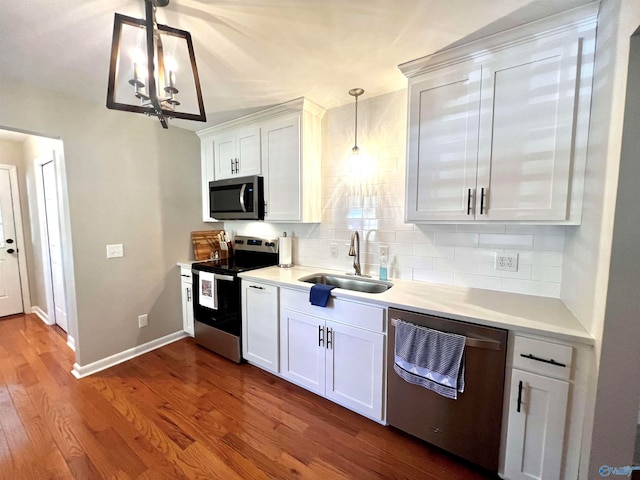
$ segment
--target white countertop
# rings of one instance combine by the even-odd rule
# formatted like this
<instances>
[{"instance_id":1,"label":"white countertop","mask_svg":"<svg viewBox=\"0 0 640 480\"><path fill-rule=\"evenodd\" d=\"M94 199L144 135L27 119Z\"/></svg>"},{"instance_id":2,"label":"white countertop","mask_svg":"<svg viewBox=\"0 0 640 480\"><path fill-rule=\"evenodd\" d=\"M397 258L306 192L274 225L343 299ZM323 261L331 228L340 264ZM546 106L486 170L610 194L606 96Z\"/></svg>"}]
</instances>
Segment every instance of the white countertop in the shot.
<instances>
[{"instance_id":1,"label":"white countertop","mask_svg":"<svg viewBox=\"0 0 640 480\"><path fill-rule=\"evenodd\" d=\"M198 262L197 260L191 260L189 261L179 261L177 262L177 266L184 268L191 269L192 264Z\"/></svg>"},{"instance_id":2,"label":"white countertop","mask_svg":"<svg viewBox=\"0 0 640 480\"><path fill-rule=\"evenodd\" d=\"M502 328L517 332L534 334L557 339L593 345L595 340L559 299L463 287L452 286L402 280L390 279L394 286L383 293L366 293L337 288L331 291L333 297L364 301L385 306L442 316L449 318ZM300 277L320 272L343 275L345 273L312 267L295 266L291 268L270 267L241 273L240 277L274 285L302 290L310 290L312 284L298 281Z\"/></svg>"}]
</instances>

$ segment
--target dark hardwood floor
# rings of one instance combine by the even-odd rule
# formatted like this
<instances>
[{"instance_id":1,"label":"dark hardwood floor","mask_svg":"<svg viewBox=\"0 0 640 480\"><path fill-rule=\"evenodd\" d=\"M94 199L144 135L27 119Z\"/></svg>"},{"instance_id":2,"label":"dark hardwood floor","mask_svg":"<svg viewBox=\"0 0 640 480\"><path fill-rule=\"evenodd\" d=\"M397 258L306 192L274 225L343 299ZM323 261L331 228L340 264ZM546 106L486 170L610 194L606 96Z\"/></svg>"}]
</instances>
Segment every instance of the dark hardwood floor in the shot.
<instances>
[{"instance_id":1,"label":"dark hardwood floor","mask_svg":"<svg viewBox=\"0 0 640 480\"><path fill-rule=\"evenodd\" d=\"M92 376L77 381L70 373L74 358L64 338L33 315L0 318L0 479L154 479L341 479L479 479L490 478L466 464L395 429L379 425L328 401L247 364L238 366L198 346L190 339L182 340Z\"/></svg>"}]
</instances>

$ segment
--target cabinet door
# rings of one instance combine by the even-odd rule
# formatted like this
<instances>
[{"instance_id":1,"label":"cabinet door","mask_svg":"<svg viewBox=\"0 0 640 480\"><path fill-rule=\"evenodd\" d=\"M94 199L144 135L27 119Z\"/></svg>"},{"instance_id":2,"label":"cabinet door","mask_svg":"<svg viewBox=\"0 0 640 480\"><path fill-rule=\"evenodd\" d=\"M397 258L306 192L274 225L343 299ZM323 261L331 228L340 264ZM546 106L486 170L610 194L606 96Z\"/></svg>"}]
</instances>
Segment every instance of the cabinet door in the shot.
<instances>
[{"instance_id":1,"label":"cabinet door","mask_svg":"<svg viewBox=\"0 0 640 480\"><path fill-rule=\"evenodd\" d=\"M325 346L326 333L324 320L319 318L284 308L281 308L280 317L280 372L283 377L305 388L321 395L325 394Z\"/></svg>"},{"instance_id":2,"label":"cabinet door","mask_svg":"<svg viewBox=\"0 0 640 480\"><path fill-rule=\"evenodd\" d=\"M567 219L574 132L575 107L579 91L579 42L561 35L506 49L483 63L479 147L478 192L476 204L476 218L487 220L561 221ZM482 210L480 206L483 188L485 193Z\"/></svg>"},{"instance_id":3,"label":"cabinet door","mask_svg":"<svg viewBox=\"0 0 640 480\"><path fill-rule=\"evenodd\" d=\"M330 321L327 321L326 364L326 397L362 414L379 420L383 420L384 346L384 335Z\"/></svg>"},{"instance_id":4,"label":"cabinet door","mask_svg":"<svg viewBox=\"0 0 640 480\"><path fill-rule=\"evenodd\" d=\"M250 128L238 132L237 137L237 158L238 162L235 174L240 176L261 175L261 155L260 128Z\"/></svg>"},{"instance_id":5,"label":"cabinet door","mask_svg":"<svg viewBox=\"0 0 640 480\"><path fill-rule=\"evenodd\" d=\"M278 287L242 280L242 316L243 328L242 333L243 357L251 363L273 372L277 373L279 369L278 334Z\"/></svg>"},{"instance_id":6,"label":"cabinet door","mask_svg":"<svg viewBox=\"0 0 640 480\"><path fill-rule=\"evenodd\" d=\"M409 118L406 217L407 221L422 221L435 220L454 221L473 220L473 199L475 195L477 163L478 122L481 68L469 62L422 75L412 80L409 91Z\"/></svg>"},{"instance_id":7,"label":"cabinet door","mask_svg":"<svg viewBox=\"0 0 640 480\"><path fill-rule=\"evenodd\" d=\"M235 168L237 156L236 147L236 136L232 133L227 133L218 135L213 138L214 161L215 169L215 179L218 180L229 178L235 175Z\"/></svg>"},{"instance_id":8,"label":"cabinet door","mask_svg":"<svg viewBox=\"0 0 640 480\"><path fill-rule=\"evenodd\" d=\"M265 182L265 200L266 204L265 221L300 221L302 216L301 207L302 192L300 163L301 159L300 144L300 117L296 115L274 121L264 126L262 130L262 146Z\"/></svg>"},{"instance_id":9,"label":"cabinet door","mask_svg":"<svg viewBox=\"0 0 640 480\"><path fill-rule=\"evenodd\" d=\"M560 472L563 455L563 447L568 394L568 382L554 379L531 373L513 369L512 373L505 458L505 477L511 480L530 480L534 479L555 480L560 478ZM520 411L517 409L520 397Z\"/></svg>"},{"instance_id":10,"label":"cabinet door","mask_svg":"<svg viewBox=\"0 0 640 480\"><path fill-rule=\"evenodd\" d=\"M182 304L183 330L191 336L194 336L194 323L193 300L192 279L191 272L186 269L181 269Z\"/></svg>"}]
</instances>

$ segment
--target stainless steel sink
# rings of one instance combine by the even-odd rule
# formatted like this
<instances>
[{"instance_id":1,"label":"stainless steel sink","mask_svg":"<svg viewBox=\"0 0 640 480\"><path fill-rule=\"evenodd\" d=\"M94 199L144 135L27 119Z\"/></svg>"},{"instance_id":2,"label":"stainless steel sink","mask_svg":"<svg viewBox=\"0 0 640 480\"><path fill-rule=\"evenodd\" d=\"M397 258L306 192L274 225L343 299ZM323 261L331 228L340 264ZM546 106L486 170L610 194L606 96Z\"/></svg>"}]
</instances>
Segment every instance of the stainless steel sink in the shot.
<instances>
[{"instance_id":1,"label":"stainless steel sink","mask_svg":"<svg viewBox=\"0 0 640 480\"><path fill-rule=\"evenodd\" d=\"M322 273L316 273L299 278L298 280L306 283L330 285L339 288L368 293L380 293L390 289L394 283L356 276L341 275Z\"/></svg>"}]
</instances>

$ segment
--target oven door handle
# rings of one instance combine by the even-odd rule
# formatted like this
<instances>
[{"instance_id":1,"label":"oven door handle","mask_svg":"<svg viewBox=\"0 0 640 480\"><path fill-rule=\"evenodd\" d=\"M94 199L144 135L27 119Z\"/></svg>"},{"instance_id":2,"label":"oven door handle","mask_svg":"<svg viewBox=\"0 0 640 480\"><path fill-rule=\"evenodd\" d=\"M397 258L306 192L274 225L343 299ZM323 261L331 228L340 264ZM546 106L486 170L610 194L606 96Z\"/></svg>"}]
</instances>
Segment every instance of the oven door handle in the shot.
<instances>
[{"instance_id":1,"label":"oven door handle","mask_svg":"<svg viewBox=\"0 0 640 480\"><path fill-rule=\"evenodd\" d=\"M496 350L500 350L501 346L501 342L491 339L479 337L475 337L465 336L465 347L475 348ZM398 320L398 318L391 318L391 325L396 328Z\"/></svg>"},{"instance_id":2,"label":"oven door handle","mask_svg":"<svg viewBox=\"0 0 640 480\"><path fill-rule=\"evenodd\" d=\"M214 276L215 280L227 281L232 282L234 281L234 276L228 275L215 274Z\"/></svg>"},{"instance_id":3,"label":"oven door handle","mask_svg":"<svg viewBox=\"0 0 640 480\"><path fill-rule=\"evenodd\" d=\"M231 275L215 274L214 275L214 279L217 280L233 282L235 278L235 277ZM195 275L199 275L200 270L198 270L192 269L192 274Z\"/></svg>"}]
</instances>

